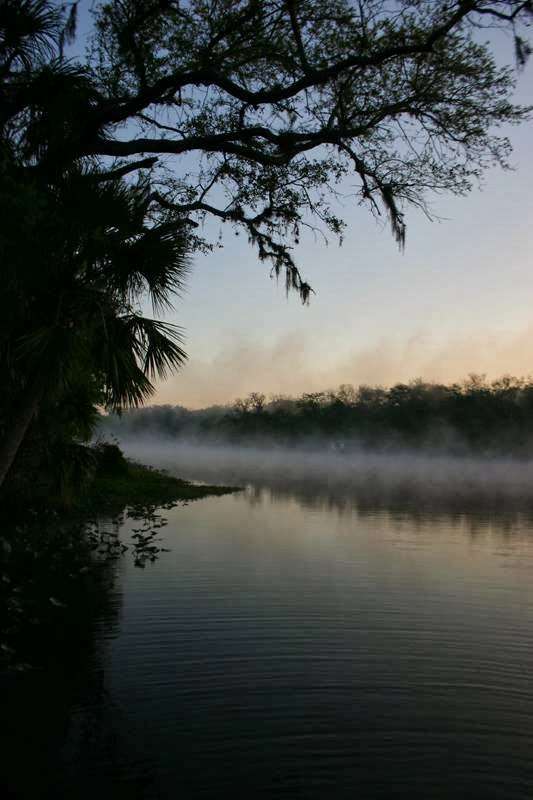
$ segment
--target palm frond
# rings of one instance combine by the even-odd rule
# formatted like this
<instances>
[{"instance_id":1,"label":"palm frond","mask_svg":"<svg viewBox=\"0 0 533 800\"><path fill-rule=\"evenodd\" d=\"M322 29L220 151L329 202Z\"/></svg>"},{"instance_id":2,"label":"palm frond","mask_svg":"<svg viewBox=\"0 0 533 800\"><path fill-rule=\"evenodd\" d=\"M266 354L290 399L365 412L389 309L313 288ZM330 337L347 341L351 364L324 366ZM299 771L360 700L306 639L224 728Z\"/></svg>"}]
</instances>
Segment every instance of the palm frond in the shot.
<instances>
[{"instance_id":1,"label":"palm frond","mask_svg":"<svg viewBox=\"0 0 533 800\"><path fill-rule=\"evenodd\" d=\"M182 367L187 359L187 355L181 346L184 340L182 330L179 326L133 314L127 320L135 340L137 355L142 358L143 370L150 378L165 379L169 373Z\"/></svg>"},{"instance_id":2,"label":"palm frond","mask_svg":"<svg viewBox=\"0 0 533 800\"><path fill-rule=\"evenodd\" d=\"M185 288L187 278L190 272L190 264L187 241L184 231L177 225L173 230L162 226L143 230L139 236L133 237L126 243L117 242L118 246L113 257L113 270L109 270L109 278L116 288L128 296L137 294L141 291L146 291L152 304L155 313L159 313L172 307L174 296L179 296Z\"/></svg>"},{"instance_id":3,"label":"palm frond","mask_svg":"<svg viewBox=\"0 0 533 800\"><path fill-rule=\"evenodd\" d=\"M30 69L37 64L53 57L56 52L61 29L62 15L59 9L46 0L0 0L0 57L4 63L9 62L11 68L18 63L25 69Z\"/></svg>"}]
</instances>

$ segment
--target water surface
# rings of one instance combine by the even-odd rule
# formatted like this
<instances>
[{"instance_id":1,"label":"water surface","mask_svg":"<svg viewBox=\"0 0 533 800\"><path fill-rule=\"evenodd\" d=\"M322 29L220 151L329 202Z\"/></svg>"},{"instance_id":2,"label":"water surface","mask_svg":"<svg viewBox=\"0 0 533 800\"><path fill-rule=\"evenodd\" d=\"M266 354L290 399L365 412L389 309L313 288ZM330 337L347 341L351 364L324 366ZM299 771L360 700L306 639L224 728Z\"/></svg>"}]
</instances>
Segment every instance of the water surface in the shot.
<instances>
[{"instance_id":1,"label":"water surface","mask_svg":"<svg viewBox=\"0 0 533 800\"><path fill-rule=\"evenodd\" d=\"M64 701L62 739L56 753L55 797L213 798L238 792L251 797L324 798L531 798L533 782L533 691L529 677L533 653L533 518L527 507L465 502L438 502L435 496L373 492L343 484L321 483L303 473L291 480L262 476L239 494L207 499L164 512L169 524L161 531L169 552L141 571L127 558L117 563L111 601L95 626L93 654Z\"/></svg>"}]
</instances>

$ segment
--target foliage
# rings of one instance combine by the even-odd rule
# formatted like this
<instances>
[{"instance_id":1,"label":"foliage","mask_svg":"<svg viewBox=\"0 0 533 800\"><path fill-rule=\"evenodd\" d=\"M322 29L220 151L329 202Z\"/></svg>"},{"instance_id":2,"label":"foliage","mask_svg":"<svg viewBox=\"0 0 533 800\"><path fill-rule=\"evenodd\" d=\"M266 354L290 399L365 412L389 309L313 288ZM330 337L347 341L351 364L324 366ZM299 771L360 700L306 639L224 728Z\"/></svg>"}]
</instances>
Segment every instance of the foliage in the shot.
<instances>
[{"instance_id":1,"label":"foliage","mask_svg":"<svg viewBox=\"0 0 533 800\"><path fill-rule=\"evenodd\" d=\"M99 442L94 448L97 462L99 475L106 476L122 476L128 473L128 463L123 453L117 444L106 442Z\"/></svg>"},{"instance_id":2,"label":"foliage","mask_svg":"<svg viewBox=\"0 0 533 800\"><path fill-rule=\"evenodd\" d=\"M21 476L31 482L40 471L59 467L58 481L68 496L91 471L80 443L90 437L96 416L96 405L116 408L139 403L154 392L153 380L184 363L181 329L142 314L139 301L147 296L156 312L169 306L173 295L181 290L188 269L187 236L182 225L166 225L163 215L154 223L149 208L149 189L142 177L128 184L121 175L110 181L92 161L65 157L82 134L86 109L96 97L87 71L56 57L65 33L60 10L45 2L2 3L0 7L0 82L6 102L0 126L0 213L3 221L0 237L4 303L0 335L0 364L4 378L0 409L1 460L2 479L18 451L15 481ZM29 425L38 416L29 435ZM25 452L19 450L25 438Z\"/></svg>"},{"instance_id":3,"label":"foliage","mask_svg":"<svg viewBox=\"0 0 533 800\"><path fill-rule=\"evenodd\" d=\"M111 512L120 510L126 505L143 509L150 506L156 507L170 503L190 501L213 495L221 495L237 491L238 487L203 485L192 484L161 471L132 462L126 462L126 468L117 469L116 463L112 470L99 471L86 497L80 500L80 508Z\"/></svg>"},{"instance_id":4,"label":"foliage","mask_svg":"<svg viewBox=\"0 0 533 800\"><path fill-rule=\"evenodd\" d=\"M413 447L447 452L531 456L533 449L533 380L505 376L489 383L483 376L472 375L465 381L447 385L416 380L387 388L381 387L343 385L336 391L308 393L296 398L275 396L258 408L254 402L255 394L234 403L223 411L219 408L191 411L179 407L157 406L128 412L120 419L112 416L101 420L100 428L122 438L148 436L182 437L199 441L219 441L243 444L271 443L285 445L293 443L326 445L341 452L352 447L385 449Z\"/></svg>"},{"instance_id":5,"label":"foliage","mask_svg":"<svg viewBox=\"0 0 533 800\"><path fill-rule=\"evenodd\" d=\"M292 251L306 227L342 237L344 222L333 209L331 201L336 195L388 219L399 246L404 246L408 206L427 208L430 192L466 193L492 163L507 164L510 143L496 128L525 120L529 111L512 103L513 69L498 66L489 44L481 42L486 28L513 32L518 64L522 66L530 53L525 33L533 17L533 3L516 0L403 0L393 4L383 0L192 0L186 4L153 0L123 0L101 3L96 10L91 65L100 96L90 117L102 127L87 138L84 152L96 157L110 156L125 168L134 168L134 156L153 154L154 208L166 208L197 223L210 217L244 230L262 258L271 261L275 273L285 272L287 288L296 288L306 301L311 289L298 270Z\"/></svg>"},{"instance_id":6,"label":"foliage","mask_svg":"<svg viewBox=\"0 0 533 800\"><path fill-rule=\"evenodd\" d=\"M179 345L180 332L168 324L145 318L134 306L147 293L156 308L164 305L171 293L181 288L187 269L184 239L174 232L146 226L146 193L143 184L99 183L95 174L73 171L56 182L52 193L37 180L32 185L6 179L0 192L0 206L6 225L1 240L4 274L10 301L4 318L1 356L11 376L14 390L27 372L36 375L46 364L46 381L51 391L72 388L90 378L97 379L103 403L116 406L126 403L138 403L153 391L150 377L166 374L167 368L181 364L185 356Z\"/></svg>"},{"instance_id":7,"label":"foliage","mask_svg":"<svg viewBox=\"0 0 533 800\"><path fill-rule=\"evenodd\" d=\"M195 247L206 248L214 245L197 227L207 216L242 229L276 273L284 272L288 288L296 288L307 301L311 288L301 276L291 250L305 228L342 235L344 223L332 209L331 200L338 193L389 219L395 238L402 247L405 240L405 211L412 204L426 210L429 192L466 193L492 163L507 164L510 142L495 129L524 120L530 112L512 103L513 69L498 66L488 43L481 43L480 28L513 32L517 64L522 67L531 52L526 33L533 16L532 0L452 0L448 4L424 0L404 0L392 6L385 0L192 0L185 5L173 0L112 0L94 5L91 45L88 58L65 60L65 47L75 36L77 5L46 0L2 0L0 7L0 74L5 102L1 117L4 147L25 155L25 174L67 171L75 164L97 166L111 181L144 170L150 173L150 214L181 226L186 218Z\"/></svg>"}]
</instances>

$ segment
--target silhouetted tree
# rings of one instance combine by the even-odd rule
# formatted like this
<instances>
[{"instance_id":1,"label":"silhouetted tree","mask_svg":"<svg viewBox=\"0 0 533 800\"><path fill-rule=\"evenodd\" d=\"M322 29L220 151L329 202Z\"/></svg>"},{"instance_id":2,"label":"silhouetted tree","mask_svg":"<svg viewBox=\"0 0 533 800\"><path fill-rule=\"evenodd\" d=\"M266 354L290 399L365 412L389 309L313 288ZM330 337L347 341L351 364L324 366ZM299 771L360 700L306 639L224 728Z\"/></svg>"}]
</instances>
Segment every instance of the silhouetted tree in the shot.
<instances>
[{"instance_id":1,"label":"silhouetted tree","mask_svg":"<svg viewBox=\"0 0 533 800\"><path fill-rule=\"evenodd\" d=\"M1 400L3 436L0 452L0 482L4 478L22 442L30 424L39 411L52 429L54 415L64 431L70 430L60 409L69 408L69 399L76 397L73 415L90 420L83 432L90 435L91 408L97 403L112 408L138 404L153 393L152 376L165 376L167 369L179 366L185 358L179 328L144 316L136 305L141 295L146 292L156 307L166 301L167 294L180 286L187 268L186 239L174 226L169 230L162 225L146 227L147 192L142 184L100 183L98 173L72 173L56 182L53 193L42 192L38 184L16 188L15 194L0 192L0 208L10 227L2 241L9 305L5 310L0 356L6 377ZM25 204L36 203L30 215Z\"/></svg>"},{"instance_id":2,"label":"silhouetted tree","mask_svg":"<svg viewBox=\"0 0 533 800\"><path fill-rule=\"evenodd\" d=\"M183 226L151 214L149 189L142 177L127 184L121 174L110 179L92 162L79 160L62 165L61 142L82 128L76 115L93 94L88 74L51 56L61 51L66 33L62 14L45 2L2 3L0 7L3 36L0 40L0 59L7 113L0 134L0 214L3 222L0 243L4 297L0 342L0 362L4 378L0 407L0 485L4 479L37 413L55 440L89 435L96 418L95 403L113 408L140 403L154 391L152 377L162 376L185 361L178 327L143 316L138 305L143 294L149 296L156 311L170 304L171 295L181 288L187 268L188 235ZM9 115L9 103L17 107L16 122Z\"/></svg>"},{"instance_id":3,"label":"silhouetted tree","mask_svg":"<svg viewBox=\"0 0 533 800\"><path fill-rule=\"evenodd\" d=\"M533 18L533 3L516 0L402 0L392 5L386 0L200 0L185 3L155 0L125 0L100 4L95 15L96 31L92 63L99 96L91 105L79 154L117 159L115 168L134 171L151 155L154 208L162 207L197 224L209 216L243 229L260 254L306 300L311 289L298 270L291 249L305 227L319 227L341 237L344 223L332 209L331 200L338 192L388 219L400 247L405 241L405 211L410 204L427 210L427 194L433 190L464 194L491 163L507 164L510 143L492 132L500 124L521 122L529 113L511 102L514 79L512 70L498 67L488 44L479 43L479 27L500 28L514 32L518 61L522 65L530 52L522 30ZM197 246L211 246L198 235Z\"/></svg>"},{"instance_id":4,"label":"silhouetted tree","mask_svg":"<svg viewBox=\"0 0 533 800\"><path fill-rule=\"evenodd\" d=\"M498 67L488 45L478 43L474 33L485 26L513 31L519 65L524 63L530 51L522 31L533 18L532 0L400 0L394 8L385 0L193 0L185 5L174 0L113 0L95 6L92 56L85 67L56 58L73 33L77 4L37 0L1 0L1 8L4 135L14 146L40 150L39 165L28 163L26 169L54 169L80 160L105 165L110 180L148 168L152 178L151 212L166 209L180 225L184 217L194 226L208 214L245 230L263 258L307 299L311 287L301 278L291 253L291 241L298 241L302 228L316 223L341 236L344 223L331 211L330 200L347 179L359 182L353 200L388 216L396 239L403 246L405 235L404 210L409 204L425 208L428 190L465 193L490 163L507 163L509 141L492 133L494 126L523 121L529 111L510 102L514 83L512 70ZM37 57L40 65L29 84L18 78ZM197 231L196 246L210 247ZM196 170L190 165L193 156L199 156ZM53 91L63 83L63 94ZM67 19L59 10L70 9Z\"/></svg>"}]
</instances>

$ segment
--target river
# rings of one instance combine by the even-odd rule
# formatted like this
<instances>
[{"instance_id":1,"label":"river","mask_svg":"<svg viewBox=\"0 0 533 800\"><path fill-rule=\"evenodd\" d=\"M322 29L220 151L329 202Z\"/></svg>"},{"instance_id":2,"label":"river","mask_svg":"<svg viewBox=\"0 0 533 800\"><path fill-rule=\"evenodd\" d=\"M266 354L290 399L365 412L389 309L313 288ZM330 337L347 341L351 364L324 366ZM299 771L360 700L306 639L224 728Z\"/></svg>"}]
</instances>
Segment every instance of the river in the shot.
<instances>
[{"instance_id":1,"label":"river","mask_svg":"<svg viewBox=\"0 0 533 800\"><path fill-rule=\"evenodd\" d=\"M467 498L458 490L464 483L455 467L456 484L445 492L377 491L375 470L365 482L318 480L316 472L280 475L280 464L270 465L268 474L256 475L240 493L201 500L163 512L167 522L160 534L167 552L141 570L126 556L115 564L109 601L94 624L92 652L67 688L57 681L55 699L41 697L51 691L45 680L25 704L20 728L33 725L28 750L37 749L45 730L54 731L38 766L50 797L218 798L227 794L271 798L470 798L508 800L531 797L533 789L533 515L526 503L473 493ZM200 465L190 470L192 478L228 478L220 465L210 471ZM20 797L30 796L28 776L20 775ZM229 477L245 477L243 456ZM127 519L121 533L126 539L138 523ZM175 470L184 475L186 465L176 460Z\"/></svg>"}]
</instances>

